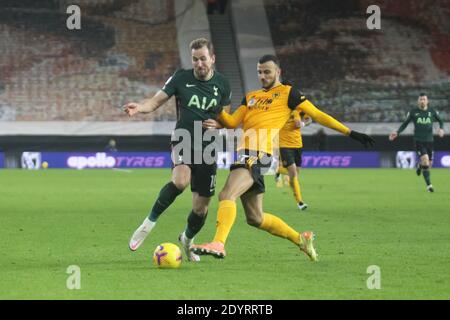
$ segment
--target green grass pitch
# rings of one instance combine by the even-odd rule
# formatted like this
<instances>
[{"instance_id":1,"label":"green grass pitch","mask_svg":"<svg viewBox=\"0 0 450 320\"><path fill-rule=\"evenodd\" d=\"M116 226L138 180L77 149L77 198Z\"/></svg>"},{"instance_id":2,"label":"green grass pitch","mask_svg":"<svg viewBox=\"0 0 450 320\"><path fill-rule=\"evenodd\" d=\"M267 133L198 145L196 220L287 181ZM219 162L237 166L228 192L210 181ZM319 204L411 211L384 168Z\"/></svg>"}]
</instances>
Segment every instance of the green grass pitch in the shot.
<instances>
[{"instance_id":1,"label":"green grass pitch","mask_svg":"<svg viewBox=\"0 0 450 320\"><path fill-rule=\"evenodd\" d=\"M410 170L382 169L322 169L304 170L300 176L304 199L310 206L306 212L298 212L289 188L276 188L272 176L266 176L265 211L278 215L297 230L314 230L317 234L316 243L320 261L312 264L292 243L246 225L240 203L236 222L227 244L227 258L221 261L207 256L198 264L184 262L179 270L158 270L151 262L153 250L161 242L177 242L178 234L184 229L187 215L191 207L191 193L187 190L161 217L156 227L141 248L135 254L128 249L129 237L146 215L160 188L170 177L170 170L151 169L127 171L111 170L78 171L60 170L32 171L0 170L0 299L450 299L450 293L450 170L433 168L431 177L436 190L434 194L427 193L423 179ZM196 243L210 240L214 234L217 204L217 195L211 203L209 216L204 228L197 236ZM67 268L72 265L79 266L81 271L81 290L69 290L66 285L68 277ZM367 289L368 266L379 266L381 289ZM228 171L219 171L218 191L224 183Z\"/></svg>"}]
</instances>

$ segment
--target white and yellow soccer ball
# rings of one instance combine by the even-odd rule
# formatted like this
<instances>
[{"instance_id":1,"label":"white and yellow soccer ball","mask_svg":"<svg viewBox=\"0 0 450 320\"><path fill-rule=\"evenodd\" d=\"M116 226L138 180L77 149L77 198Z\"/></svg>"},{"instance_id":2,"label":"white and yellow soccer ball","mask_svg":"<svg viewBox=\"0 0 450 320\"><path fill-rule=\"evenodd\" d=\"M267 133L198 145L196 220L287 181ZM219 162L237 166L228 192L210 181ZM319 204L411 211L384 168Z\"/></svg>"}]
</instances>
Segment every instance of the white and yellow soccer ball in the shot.
<instances>
[{"instance_id":1,"label":"white and yellow soccer ball","mask_svg":"<svg viewBox=\"0 0 450 320\"><path fill-rule=\"evenodd\" d=\"M176 245L172 243L163 243L158 245L154 252L153 257L153 262L158 268L171 269L179 268L181 264L182 260L182 256L180 248Z\"/></svg>"}]
</instances>

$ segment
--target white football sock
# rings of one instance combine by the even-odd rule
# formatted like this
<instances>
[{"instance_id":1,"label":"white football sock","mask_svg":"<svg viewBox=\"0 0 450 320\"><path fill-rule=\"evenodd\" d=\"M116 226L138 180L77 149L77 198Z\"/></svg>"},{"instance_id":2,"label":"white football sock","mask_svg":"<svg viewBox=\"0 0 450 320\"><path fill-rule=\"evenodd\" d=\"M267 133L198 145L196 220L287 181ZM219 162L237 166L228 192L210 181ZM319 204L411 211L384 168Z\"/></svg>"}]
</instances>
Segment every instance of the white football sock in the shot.
<instances>
[{"instance_id":1,"label":"white football sock","mask_svg":"<svg viewBox=\"0 0 450 320\"><path fill-rule=\"evenodd\" d=\"M143 230L144 231L148 233L153 229L156 224L156 222L150 221L148 217L146 217L142 224Z\"/></svg>"}]
</instances>

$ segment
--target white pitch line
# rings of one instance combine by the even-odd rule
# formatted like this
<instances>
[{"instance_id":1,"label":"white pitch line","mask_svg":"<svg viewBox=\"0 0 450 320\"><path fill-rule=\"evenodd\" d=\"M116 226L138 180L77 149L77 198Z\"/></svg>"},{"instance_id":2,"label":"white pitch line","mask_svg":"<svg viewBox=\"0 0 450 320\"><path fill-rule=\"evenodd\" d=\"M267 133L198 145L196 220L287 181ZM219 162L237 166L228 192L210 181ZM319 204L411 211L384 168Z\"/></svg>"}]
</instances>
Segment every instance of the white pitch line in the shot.
<instances>
[{"instance_id":1,"label":"white pitch line","mask_svg":"<svg viewBox=\"0 0 450 320\"><path fill-rule=\"evenodd\" d=\"M114 171L126 173L131 173L134 171L127 169L113 168L112 170Z\"/></svg>"}]
</instances>

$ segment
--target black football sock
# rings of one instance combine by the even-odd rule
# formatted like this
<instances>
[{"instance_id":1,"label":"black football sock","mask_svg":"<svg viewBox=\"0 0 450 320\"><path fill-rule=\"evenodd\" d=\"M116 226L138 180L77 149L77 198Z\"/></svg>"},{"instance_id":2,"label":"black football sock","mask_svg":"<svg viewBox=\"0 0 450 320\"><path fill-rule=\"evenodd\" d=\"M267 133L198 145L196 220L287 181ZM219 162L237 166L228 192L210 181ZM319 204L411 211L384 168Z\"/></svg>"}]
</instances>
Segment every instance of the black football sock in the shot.
<instances>
[{"instance_id":1,"label":"black football sock","mask_svg":"<svg viewBox=\"0 0 450 320\"><path fill-rule=\"evenodd\" d=\"M192 240L195 236L201 229L206 221L207 213L204 215L199 215L191 211L191 212L188 217L187 222L187 226L185 232L186 237Z\"/></svg>"},{"instance_id":2,"label":"black football sock","mask_svg":"<svg viewBox=\"0 0 450 320\"><path fill-rule=\"evenodd\" d=\"M162 188L157 199L156 200L149 216L149 220L155 222L164 211L173 203L177 196L181 194L184 191L178 189L173 182L169 182Z\"/></svg>"},{"instance_id":3,"label":"black football sock","mask_svg":"<svg viewBox=\"0 0 450 320\"><path fill-rule=\"evenodd\" d=\"M422 173L424 178L427 185L427 186L431 185L430 174L429 166L421 166L422 170Z\"/></svg>"}]
</instances>

